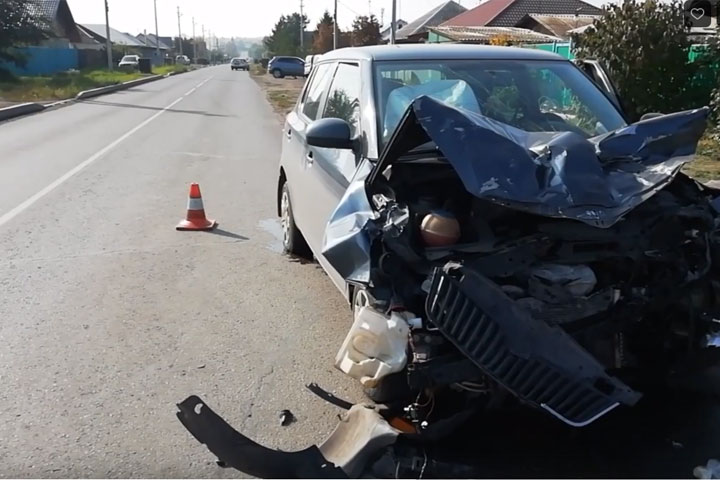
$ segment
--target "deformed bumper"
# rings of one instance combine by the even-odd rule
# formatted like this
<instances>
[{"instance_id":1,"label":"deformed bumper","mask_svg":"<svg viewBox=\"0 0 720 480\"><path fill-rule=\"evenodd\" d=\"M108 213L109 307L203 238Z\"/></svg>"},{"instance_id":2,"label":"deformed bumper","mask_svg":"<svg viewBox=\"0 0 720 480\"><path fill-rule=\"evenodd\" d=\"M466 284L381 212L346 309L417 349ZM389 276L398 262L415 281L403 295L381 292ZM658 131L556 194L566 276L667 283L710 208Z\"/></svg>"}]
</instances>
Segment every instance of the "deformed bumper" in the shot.
<instances>
[{"instance_id":1,"label":"deformed bumper","mask_svg":"<svg viewBox=\"0 0 720 480\"><path fill-rule=\"evenodd\" d=\"M220 465L234 468L245 473L262 478L356 478L361 475L367 463L378 451L395 443L400 432L388 424L375 407L368 405L355 405L347 412L333 432L322 444L294 452L286 452L270 449L260 445L238 432L213 411L198 396L191 396L179 404L178 419L198 441L206 445L217 458Z\"/></svg>"}]
</instances>

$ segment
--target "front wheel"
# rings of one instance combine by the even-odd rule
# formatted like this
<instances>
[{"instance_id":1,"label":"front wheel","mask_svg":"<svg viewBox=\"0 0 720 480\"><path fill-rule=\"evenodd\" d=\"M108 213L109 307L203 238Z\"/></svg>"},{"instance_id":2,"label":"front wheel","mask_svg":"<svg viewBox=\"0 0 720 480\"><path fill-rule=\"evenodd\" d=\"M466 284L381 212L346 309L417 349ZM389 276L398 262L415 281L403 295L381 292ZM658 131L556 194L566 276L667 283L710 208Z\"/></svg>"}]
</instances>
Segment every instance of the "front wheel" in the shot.
<instances>
[{"instance_id":1,"label":"front wheel","mask_svg":"<svg viewBox=\"0 0 720 480\"><path fill-rule=\"evenodd\" d=\"M281 223L283 235L283 252L289 254L304 258L312 258L312 253L305 239L295 223L289 192L288 183L286 182L282 186L280 206L281 218Z\"/></svg>"},{"instance_id":2,"label":"front wheel","mask_svg":"<svg viewBox=\"0 0 720 480\"><path fill-rule=\"evenodd\" d=\"M272 73L273 77L279 79L284 77L284 76L281 70L277 69L274 69Z\"/></svg>"}]
</instances>

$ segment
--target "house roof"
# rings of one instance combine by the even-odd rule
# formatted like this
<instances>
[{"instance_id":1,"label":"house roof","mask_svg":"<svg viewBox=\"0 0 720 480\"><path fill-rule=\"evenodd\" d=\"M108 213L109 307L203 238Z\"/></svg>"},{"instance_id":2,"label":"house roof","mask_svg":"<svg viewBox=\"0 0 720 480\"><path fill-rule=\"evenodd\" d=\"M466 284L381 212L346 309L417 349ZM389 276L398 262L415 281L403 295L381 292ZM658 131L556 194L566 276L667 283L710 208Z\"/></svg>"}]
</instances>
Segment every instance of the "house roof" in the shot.
<instances>
[{"instance_id":1,"label":"house roof","mask_svg":"<svg viewBox=\"0 0 720 480\"><path fill-rule=\"evenodd\" d=\"M455 26L439 26L435 27L431 27L430 30L444 37L456 42L465 43L489 43L494 38L500 37L512 43L532 43L555 42L561 41L561 38L522 28L510 27L499 27L477 26L473 27Z\"/></svg>"},{"instance_id":2,"label":"house roof","mask_svg":"<svg viewBox=\"0 0 720 480\"><path fill-rule=\"evenodd\" d=\"M541 25L555 36L562 37L567 37L569 31L575 29L587 26L593 24L595 20L602 18L600 15L569 15L565 14L553 15L547 15L529 14L520 22L520 26L526 26L525 23L531 19Z\"/></svg>"},{"instance_id":3,"label":"house roof","mask_svg":"<svg viewBox=\"0 0 720 480\"><path fill-rule=\"evenodd\" d=\"M441 25L443 26L485 26L493 19L516 0L487 0L486 2L453 18L448 20Z\"/></svg>"},{"instance_id":4,"label":"house roof","mask_svg":"<svg viewBox=\"0 0 720 480\"><path fill-rule=\"evenodd\" d=\"M27 8L29 12L35 16L42 16L48 19L53 20L55 19L61 0L36 0L32 2L27 2Z\"/></svg>"},{"instance_id":5,"label":"house roof","mask_svg":"<svg viewBox=\"0 0 720 480\"><path fill-rule=\"evenodd\" d=\"M398 19L396 22L398 26L397 31L398 29L398 31L410 23L402 19ZM380 32L382 37L385 37L390 35L392 26L392 24L384 29Z\"/></svg>"},{"instance_id":6,"label":"house roof","mask_svg":"<svg viewBox=\"0 0 720 480\"><path fill-rule=\"evenodd\" d=\"M429 27L436 26L466 11L467 9L453 0L450 0L443 3L408 24L400 30L396 32L396 38L401 39L405 39L414 35L423 34L427 32Z\"/></svg>"},{"instance_id":7,"label":"house roof","mask_svg":"<svg viewBox=\"0 0 720 480\"><path fill-rule=\"evenodd\" d=\"M110 40L113 44L120 45L138 47L144 47L145 44L130 34L121 32L110 27ZM98 37L104 40L106 39L106 24L81 24L80 26L93 36Z\"/></svg>"},{"instance_id":8,"label":"house roof","mask_svg":"<svg viewBox=\"0 0 720 480\"><path fill-rule=\"evenodd\" d=\"M162 37L159 42L159 45L156 38L154 34L147 34L147 45L153 47L160 46L158 47L161 49L169 50L172 48L162 41ZM141 33L136 36L137 39L145 46L145 35ZM112 32L111 35L112 37Z\"/></svg>"},{"instance_id":9,"label":"house roof","mask_svg":"<svg viewBox=\"0 0 720 480\"><path fill-rule=\"evenodd\" d=\"M77 28L70 9L67 0L34 0L25 3L25 9L29 13L31 18L38 19L44 19L45 21L38 20L37 24L43 26L47 31L46 33L51 36L66 38L73 42L82 42L81 32Z\"/></svg>"},{"instance_id":10,"label":"house roof","mask_svg":"<svg viewBox=\"0 0 720 480\"><path fill-rule=\"evenodd\" d=\"M573 15L577 13L588 15L603 15L602 10L581 0L487 0L478 6L443 23L442 26L516 26L528 14L546 15L557 15L568 14Z\"/></svg>"}]
</instances>

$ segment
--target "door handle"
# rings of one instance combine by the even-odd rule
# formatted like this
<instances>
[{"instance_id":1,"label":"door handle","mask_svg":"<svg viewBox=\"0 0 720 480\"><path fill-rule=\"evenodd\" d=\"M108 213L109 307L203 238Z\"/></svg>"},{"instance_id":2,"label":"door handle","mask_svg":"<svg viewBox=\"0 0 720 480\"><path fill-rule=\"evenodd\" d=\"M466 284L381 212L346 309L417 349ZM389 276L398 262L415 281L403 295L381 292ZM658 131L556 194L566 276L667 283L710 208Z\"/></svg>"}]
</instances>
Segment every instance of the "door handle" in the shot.
<instances>
[{"instance_id":1,"label":"door handle","mask_svg":"<svg viewBox=\"0 0 720 480\"><path fill-rule=\"evenodd\" d=\"M314 163L314 158L313 153L312 151L308 151L306 154L305 159L306 159L306 163L310 165Z\"/></svg>"},{"instance_id":2,"label":"door handle","mask_svg":"<svg viewBox=\"0 0 720 480\"><path fill-rule=\"evenodd\" d=\"M287 130L286 135L287 139L291 139L292 137L292 129L288 129L288 132Z\"/></svg>"}]
</instances>

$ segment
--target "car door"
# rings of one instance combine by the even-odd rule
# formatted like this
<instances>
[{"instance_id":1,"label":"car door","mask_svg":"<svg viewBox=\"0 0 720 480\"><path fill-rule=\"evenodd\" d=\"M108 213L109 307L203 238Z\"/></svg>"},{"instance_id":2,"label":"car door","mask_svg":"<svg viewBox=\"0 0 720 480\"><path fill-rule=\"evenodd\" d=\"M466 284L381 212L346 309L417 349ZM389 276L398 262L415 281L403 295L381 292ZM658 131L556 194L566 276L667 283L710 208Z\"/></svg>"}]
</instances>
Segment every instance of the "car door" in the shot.
<instances>
[{"instance_id":1,"label":"car door","mask_svg":"<svg viewBox=\"0 0 720 480\"><path fill-rule=\"evenodd\" d=\"M306 146L305 159L306 179L308 183L304 188L311 193L307 201L310 202L308 216L311 224L305 238L317 256L322 249L327 222L344 194L355 173L360 157L360 152ZM321 118L341 118L349 123L354 138L360 135L361 72L359 64L350 62L339 62L323 106Z\"/></svg>"},{"instance_id":2,"label":"car door","mask_svg":"<svg viewBox=\"0 0 720 480\"><path fill-rule=\"evenodd\" d=\"M292 71L292 75L301 77L304 76L304 67L305 63L302 59L298 59L295 58L291 59Z\"/></svg>"},{"instance_id":3,"label":"car door","mask_svg":"<svg viewBox=\"0 0 720 480\"><path fill-rule=\"evenodd\" d=\"M610 99L620 111L624 114L621 101L619 94L608 73L598 60L586 59L576 59L572 61L610 98Z\"/></svg>"},{"instance_id":4,"label":"car door","mask_svg":"<svg viewBox=\"0 0 720 480\"><path fill-rule=\"evenodd\" d=\"M311 186L314 182L306 178L309 174L315 173L307 168L306 156L308 152L305 134L309 124L320 116L322 112L322 107L336 67L336 63L325 63L317 66L313 71L306 87L297 106L287 117L283 133L282 162L288 184L295 222L300 230L306 238L311 234L311 216L314 209Z\"/></svg>"}]
</instances>

